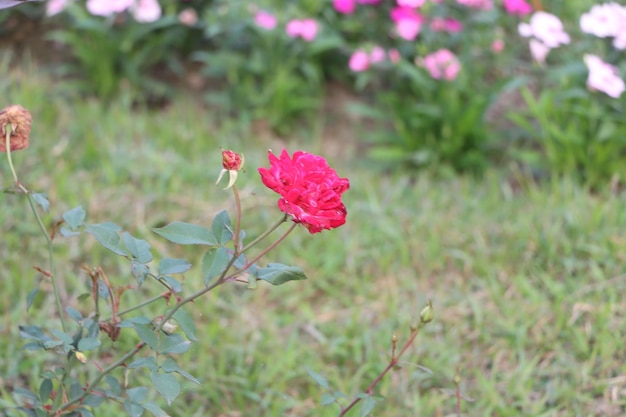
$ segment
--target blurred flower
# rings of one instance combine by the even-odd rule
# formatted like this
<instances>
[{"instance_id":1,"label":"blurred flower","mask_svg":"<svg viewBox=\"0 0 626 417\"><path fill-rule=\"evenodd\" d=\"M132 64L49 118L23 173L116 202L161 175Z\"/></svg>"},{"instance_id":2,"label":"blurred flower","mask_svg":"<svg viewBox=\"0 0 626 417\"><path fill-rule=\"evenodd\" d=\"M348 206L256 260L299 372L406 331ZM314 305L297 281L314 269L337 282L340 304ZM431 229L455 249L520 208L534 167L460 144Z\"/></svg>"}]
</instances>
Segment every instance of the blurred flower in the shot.
<instances>
[{"instance_id":1,"label":"blurred flower","mask_svg":"<svg viewBox=\"0 0 626 417\"><path fill-rule=\"evenodd\" d=\"M388 52L388 56L390 61L394 63L396 63L400 61L401 60L401 56L398 50L396 49L390 49Z\"/></svg>"},{"instance_id":2,"label":"blurred flower","mask_svg":"<svg viewBox=\"0 0 626 417\"><path fill-rule=\"evenodd\" d=\"M608 37L614 37L613 45L618 49L626 49L626 6L621 6L616 3L605 3L607 4L596 5L591 8L589 12L582 15L580 21L580 26L582 31L601 38Z\"/></svg>"},{"instance_id":3,"label":"blurred flower","mask_svg":"<svg viewBox=\"0 0 626 417\"><path fill-rule=\"evenodd\" d=\"M397 5L403 7L419 8L420 7L427 1L425 0L397 0Z\"/></svg>"},{"instance_id":4,"label":"blurred flower","mask_svg":"<svg viewBox=\"0 0 626 417\"><path fill-rule=\"evenodd\" d=\"M531 54L534 60L542 66L545 62L546 58L550 51L550 48L540 41L535 39L531 39L529 43L529 47L531 52Z\"/></svg>"},{"instance_id":5,"label":"blurred flower","mask_svg":"<svg viewBox=\"0 0 626 417\"><path fill-rule=\"evenodd\" d=\"M382 47L378 46L374 46L371 50L369 56L370 63L375 64L381 62L385 60L385 51Z\"/></svg>"},{"instance_id":6,"label":"blurred flower","mask_svg":"<svg viewBox=\"0 0 626 417\"><path fill-rule=\"evenodd\" d=\"M300 37L309 42L315 39L318 30L318 26L317 22L313 19L305 19L301 20L295 19L288 22L286 28L286 32L289 36L293 38Z\"/></svg>"},{"instance_id":7,"label":"blurred flower","mask_svg":"<svg viewBox=\"0 0 626 417\"><path fill-rule=\"evenodd\" d=\"M47 16L51 16L55 15L59 13L65 9L69 3L69 0L49 0L46 4L46 14Z\"/></svg>"},{"instance_id":8,"label":"blurred flower","mask_svg":"<svg viewBox=\"0 0 626 417\"><path fill-rule=\"evenodd\" d=\"M419 66L423 66L430 74L433 79L444 79L450 81L455 79L460 71L461 67L459 60L452 52L446 49L441 49L428 55L422 59L417 58L415 63Z\"/></svg>"},{"instance_id":9,"label":"blurred flower","mask_svg":"<svg viewBox=\"0 0 626 417\"><path fill-rule=\"evenodd\" d=\"M186 26L194 26L198 19L197 12L192 8L186 8L179 13L178 18L181 23Z\"/></svg>"},{"instance_id":10,"label":"blurred flower","mask_svg":"<svg viewBox=\"0 0 626 417\"><path fill-rule=\"evenodd\" d=\"M397 7L391 10L391 19L394 20L396 33L403 39L411 41L417 37L421 30L422 25L424 21L424 17L411 8L407 7Z\"/></svg>"},{"instance_id":11,"label":"blurred flower","mask_svg":"<svg viewBox=\"0 0 626 417\"><path fill-rule=\"evenodd\" d=\"M356 1L354 0L333 0L333 5L336 11L343 14L351 14L355 11L356 5Z\"/></svg>"},{"instance_id":12,"label":"blurred flower","mask_svg":"<svg viewBox=\"0 0 626 417\"><path fill-rule=\"evenodd\" d=\"M270 168L258 168L263 184L280 195L278 202L279 209L292 217L294 222L303 224L311 234L338 227L345 223L347 211L341 199L342 194L350 188L349 179L338 177L335 170L328 166L327 161L322 157L301 151L294 152L292 158L284 148L279 157L269 151Z\"/></svg>"},{"instance_id":13,"label":"blurred flower","mask_svg":"<svg viewBox=\"0 0 626 417\"><path fill-rule=\"evenodd\" d=\"M595 55L588 54L583 57L589 71L587 82L587 85L590 90L595 90L603 92L613 98L619 98L626 88L624 81L620 77L616 67L605 62L602 59Z\"/></svg>"},{"instance_id":14,"label":"blurred flower","mask_svg":"<svg viewBox=\"0 0 626 417\"><path fill-rule=\"evenodd\" d=\"M157 0L136 0L131 8L131 11L134 17L137 22L146 23L153 22L157 20L161 17L161 9L159 4Z\"/></svg>"},{"instance_id":15,"label":"blurred flower","mask_svg":"<svg viewBox=\"0 0 626 417\"><path fill-rule=\"evenodd\" d=\"M374 4L378 4L383 0L357 0L357 3L362 4L371 4L376 5Z\"/></svg>"},{"instance_id":16,"label":"blurred flower","mask_svg":"<svg viewBox=\"0 0 626 417\"><path fill-rule=\"evenodd\" d=\"M87 0L86 7L89 13L93 15L102 16L109 16L116 13L120 13L125 11L133 5L134 0Z\"/></svg>"},{"instance_id":17,"label":"blurred flower","mask_svg":"<svg viewBox=\"0 0 626 417\"><path fill-rule=\"evenodd\" d=\"M258 11L255 16L255 22L258 26L267 30L273 30L277 24L277 20L275 16L267 12L263 11Z\"/></svg>"},{"instance_id":18,"label":"blurred flower","mask_svg":"<svg viewBox=\"0 0 626 417\"><path fill-rule=\"evenodd\" d=\"M474 9L483 10L489 10L493 8L493 5L492 0L457 0L457 3Z\"/></svg>"},{"instance_id":19,"label":"blurred flower","mask_svg":"<svg viewBox=\"0 0 626 417\"><path fill-rule=\"evenodd\" d=\"M503 40L501 39L495 39L492 44L491 47L492 51L495 53L499 53L503 50L505 45Z\"/></svg>"},{"instance_id":20,"label":"blurred flower","mask_svg":"<svg viewBox=\"0 0 626 417\"><path fill-rule=\"evenodd\" d=\"M442 32L440 31L453 33L462 32L463 26L461 22L455 19L451 18L444 18L436 17L431 20L430 25L431 30L435 32Z\"/></svg>"},{"instance_id":21,"label":"blurred flower","mask_svg":"<svg viewBox=\"0 0 626 417\"><path fill-rule=\"evenodd\" d=\"M354 72L360 72L364 71L368 69L370 64L370 59L368 53L361 49L357 49L359 50L354 51L349 60L348 67Z\"/></svg>"},{"instance_id":22,"label":"blurred flower","mask_svg":"<svg viewBox=\"0 0 626 417\"><path fill-rule=\"evenodd\" d=\"M520 23L518 29L521 36L528 37L534 37L536 38L549 48L555 48L562 44L567 44L571 41L569 35L564 31L562 23L559 18L551 14L542 11L538 11L532 15L529 23Z\"/></svg>"},{"instance_id":23,"label":"blurred flower","mask_svg":"<svg viewBox=\"0 0 626 417\"><path fill-rule=\"evenodd\" d=\"M524 16L532 12L532 6L525 1L527 0L504 0L503 3L505 9L508 14L513 15Z\"/></svg>"},{"instance_id":24,"label":"blurred flower","mask_svg":"<svg viewBox=\"0 0 626 417\"><path fill-rule=\"evenodd\" d=\"M11 105L0 111L0 131L2 135L0 142L0 152L7 152L6 139L7 129L11 130L9 141L10 151L23 149L29 147L29 137L31 129L32 117L28 110L19 105Z\"/></svg>"}]
</instances>

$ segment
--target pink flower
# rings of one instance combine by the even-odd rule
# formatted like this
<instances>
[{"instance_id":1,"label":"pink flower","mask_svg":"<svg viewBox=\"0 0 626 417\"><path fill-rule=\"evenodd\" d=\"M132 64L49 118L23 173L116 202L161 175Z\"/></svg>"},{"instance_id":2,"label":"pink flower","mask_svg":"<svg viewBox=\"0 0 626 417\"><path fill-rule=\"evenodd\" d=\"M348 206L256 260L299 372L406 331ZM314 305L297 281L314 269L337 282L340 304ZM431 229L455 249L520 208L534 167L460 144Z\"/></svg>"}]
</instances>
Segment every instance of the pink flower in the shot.
<instances>
[{"instance_id":1,"label":"pink flower","mask_svg":"<svg viewBox=\"0 0 626 417\"><path fill-rule=\"evenodd\" d=\"M356 4L355 0L333 0L333 5L336 11L343 14L351 14L355 11L356 5Z\"/></svg>"},{"instance_id":2,"label":"pink flower","mask_svg":"<svg viewBox=\"0 0 626 417\"><path fill-rule=\"evenodd\" d=\"M538 11L532 15L529 24L521 22L518 28L520 35L527 37L535 37L545 45L550 48L555 48L562 44L567 44L571 41L569 35L564 31L562 22L556 16L542 11Z\"/></svg>"},{"instance_id":3,"label":"pink flower","mask_svg":"<svg viewBox=\"0 0 626 417\"><path fill-rule=\"evenodd\" d=\"M424 21L424 17L411 8L405 7L396 7L391 12L391 17L395 24L396 33L403 39L411 41L417 37L421 30L422 25Z\"/></svg>"},{"instance_id":4,"label":"pink flower","mask_svg":"<svg viewBox=\"0 0 626 417\"><path fill-rule=\"evenodd\" d=\"M374 4L378 4L383 0L358 0L356 1L360 4L371 4L376 5Z\"/></svg>"},{"instance_id":5,"label":"pink flower","mask_svg":"<svg viewBox=\"0 0 626 417\"><path fill-rule=\"evenodd\" d=\"M589 54L584 56L584 61L588 68L589 72L587 81L587 85L590 90L595 90L603 92L613 98L619 98L626 88L624 81L620 78L616 67L605 62L600 58L598 56Z\"/></svg>"},{"instance_id":6,"label":"pink flower","mask_svg":"<svg viewBox=\"0 0 626 417\"><path fill-rule=\"evenodd\" d=\"M317 22L313 19L307 19L299 20L295 19L288 22L286 28L286 32L289 36L293 38L300 37L306 41L310 42L315 39L318 30L318 26Z\"/></svg>"},{"instance_id":7,"label":"pink flower","mask_svg":"<svg viewBox=\"0 0 626 417\"><path fill-rule=\"evenodd\" d=\"M613 46L618 49L626 49L626 7L618 5L617 3L607 3L593 6L589 12L582 15L580 21L581 30L586 33L592 34L598 37L614 37Z\"/></svg>"},{"instance_id":8,"label":"pink flower","mask_svg":"<svg viewBox=\"0 0 626 417\"><path fill-rule=\"evenodd\" d=\"M294 222L303 224L312 234L338 227L344 224L346 220L347 210L341 199L342 194L350 188L349 179L338 177L335 170L328 166L327 161L322 157L301 151L295 151L292 158L284 148L279 157L269 151L270 168L258 168L263 184L280 195L278 202L279 209L292 217Z\"/></svg>"},{"instance_id":9,"label":"pink flower","mask_svg":"<svg viewBox=\"0 0 626 417\"><path fill-rule=\"evenodd\" d=\"M441 49L428 55L422 59L417 59L416 62L417 65L425 67L433 79L444 79L450 81L455 79L460 71L461 66L457 57L450 51L446 49Z\"/></svg>"},{"instance_id":10,"label":"pink flower","mask_svg":"<svg viewBox=\"0 0 626 417\"><path fill-rule=\"evenodd\" d=\"M258 11L255 16L255 23L260 27L267 30L273 30L277 24L277 20L275 16L267 12L263 11Z\"/></svg>"},{"instance_id":11,"label":"pink flower","mask_svg":"<svg viewBox=\"0 0 626 417\"><path fill-rule=\"evenodd\" d=\"M425 0L397 0L397 5L401 7L419 8L420 7L427 1Z\"/></svg>"},{"instance_id":12,"label":"pink flower","mask_svg":"<svg viewBox=\"0 0 626 417\"><path fill-rule=\"evenodd\" d=\"M504 0L504 7L507 13L513 15L524 16L532 12L532 6L525 1L527 0Z\"/></svg>"},{"instance_id":13,"label":"pink flower","mask_svg":"<svg viewBox=\"0 0 626 417\"><path fill-rule=\"evenodd\" d=\"M535 39L531 39L529 43L529 47L531 52L531 54L534 60L541 65L545 64L545 60L550 51L550 48L540 41Z\"/></svg>"},{"instance_id":14,"label":"pink flower","mask_svg":"<svg viewBox=\"0 0 626 417\"><path fill-rule=\"evenodd\" d=\"M394 63L400 62L401 58L401 56L398 50L396 49L390 49L387 54L388 54L389 60Z\"/></svg>"},{"instance_id":15,"label":"pink flower","mask_svg":"<svg viewBox=\"0 0 626 417\"><path fill-rule=\"evenodd\" d=\"M432 31L437 32L448 32L452 33L461 32L463 28L463 26L461 22L455 19L451 18L444 18L436 17L431 20L430 27Z\"/></svg>"},{"instance_id":16,"label":"pink flower","mask_svg":"<svg viewBox=\"0 0 626 417\"><path fill-rule=\"evenodd\" d=\"M479 10L489 10L493 8L493 5L492 0L457 0L457 3L465 6L468 7Z\"/></svg>"},{"instance_id":17,"label":"pink flower","mask_svg":"<svg viewBox=\"0 0 626 417\"><path fill-rule=\"evenodd\" d=\"M503 40L501 39L495 39L492 44L491 47L492 51L497 54L503 51L505 45Z\"/></svg>"},{"instance_id":18,"label":"pink flower","mask_svg":"<svg viewBox=\"0 0 626 417\"><path fill-rule=\"evenodd\" d=\"M46 5L46 15L48 16L52 16L57 14L64 10L67 6L69 2L69 0L49 0Z\"/></svg>"},{"instance_id":19,"label":"pink flower","mask_svg":"<svg viewBox=\"0 0 626 417\"><path fill-rule=\"evenodd\" d=\"M367 52L361 49L357 49L359 50L354 51L349 60L349 68L354 72L360 72L364 71L368 69L370 65L370 58Z\"/></svg>"},{"instance_id":20,"label":"pink flower","mask_svg":"<svg viewBox=\"0 0 626 417\"><path fill-rule=\"evenodd\" d=\"M385 60L385 51L382 47L378 46L374 46L371 50L369 54L369 61L371 64L375 64L381 62Z\"/></svg>"},{"instance_id":21,"label":"pink flower","mask_svg":"<svg viewBox=\"0 0 626 417\"><path fill-rule=\"evenodd\" d=\"M120 13L128 9L134 4L134 0L87 0L86 7L89 13L93 15L102 16L109 16L116 13Z\"/></svg>"},{"instance_id":22,"label":"pink flower","mask_svg":"<svg viewBox=\"0 0 626 417\"><path fill-rule=\"evenodd\" d=\"M184 25L187 26L194 26L198 19L197 12L192 8L186 8L180 12L178 16L178 20Z\"/></svg>"},{"instance_id":23,"label":"pink flower","mask_svg":"<svg viewBox=\"0 0 626 417\"><path fill-rule=\"evenodd\" d=\"M136 21L143 23L151 22L155 21L159 19L161 15L161 9L159 4L157 0L136 0L131 8L131 11Z\"/></svg>"}]
</instances>

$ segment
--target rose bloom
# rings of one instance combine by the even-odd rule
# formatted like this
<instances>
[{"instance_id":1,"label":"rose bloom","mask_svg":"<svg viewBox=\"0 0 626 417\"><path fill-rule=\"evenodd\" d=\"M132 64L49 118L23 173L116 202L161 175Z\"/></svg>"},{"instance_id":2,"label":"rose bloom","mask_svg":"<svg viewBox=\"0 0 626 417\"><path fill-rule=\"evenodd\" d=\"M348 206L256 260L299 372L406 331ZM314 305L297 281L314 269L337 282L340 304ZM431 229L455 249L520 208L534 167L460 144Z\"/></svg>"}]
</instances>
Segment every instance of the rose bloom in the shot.
<instances>
[{"instance_id":1,"label":"rose bloom","mask_svg":"<svg viewBox=\"0 0 626 417\"><path fill-rule=\"evenodd\" d=\"M613 98L619 98L626 88L624 81L620 78L616 67L605 62L600 58L598 56L589 54L584 57L585 64L587 65L589 72L587 83L589 89L603 92Z\"/></svg>"},{"instance_id":2,"label":"rose bloom","mask_svg":"<svg viewBox=\"0 0 626 417\"><path fill-rule=\"evenodd\" d=\"M559 18L551 14L542 11L538 11L532 15L529 23L522 23L517 27L521 36L528 37L535 37L545 45L550 48L555 48L562 44L567 44L571 41L569 35L564 31L562 23Z\"/></svg>"},{"instance_id":3,"label":"rose bloom","mask_svg":"<svg viewBox=\"0 0 626 417\"><path fill-rule=\"evenodd\" d=\"M385 60L385 51L382 47L378 46L374 46L371 50L369 55L369 59L370 63L375 64L381 62Z\"/></svg>"},{"instance_id":4,"label":"rose bloom","mask_svg":"<svg viewBox=\"0 0 626 417\"><path fill-rule=\"evenodd\" d=\"M186 8L180 12L178 16L179 22L180 22L184 25L188 26L192 26L196 24L198 19L197 12L192 8Z\"/></svg>"},{"instance_id":5,"label":"rose bloom","mask_svg":"<svg viewBox=\"0 0 626 417\"><path fill-rule=\"evenodd\" d=\"M492 44L491 47L492 51L497 54L503 51L505 45L503 40L501 39L495 39Z\"/></svg>"},{"instance_id":6,"label":"rose bloom","mask_svg":"<svg viewBox=\"0 0 626 417\"><path fill-rule=\"evenodd\" d=\"M508 14L513 15L524 16L532 12L532 6L525 1L527 0L504 0L503 4L505 9Z\"/></svg>"},{"instance_id":7,"label":"rose bloom","mask_svg":"<svg viewBox=\"0 0 626 417\"><path fill-rule=\"evenodd\" d=\"M397 5L401 7L405 7L418 8L422 6L427 1L425 0L397 0Z\"/></svg>"},{"instance_id":8,"label":"rose bloom","mask_svg":"<svg viewBox=\"0 0 626 417\"><path fill-rule=\"evenodd\" d=\"M550 51L550 48L540 41L532 38L529 42L529 46L531 54L534 60L541 65L543 65Z\"/></svg>"},{"instance_id":9,"label":"rose bloom","mask_svg":"<svg viewBox=\"0 0 626 417\"><path fill-rule=\"evenodd\" d=\"M19 105L12 105L0 110L0 131L1 135L0 142L0 152L7 152L6 141L6 131L10 124L11 134L9 138L9 143L10 151L20 150L28 147L32 121L32 116L28 110Z\"/></svg>"},{"instance_id":10,"label":"rose bloom","mask_svg":"<svg viewBox=\"0 0 626 417\"><path fill-rule=\"evenodd\" d=\"M439 32L443 31L444 32L455 33L463 31L463 26L461 22L455 19L451 18L444 18L436 17L431 20L430 26L431 30L435 32Z\"/></svg>"},{"instance_id":11,"label":"rose bloom","mask_svg":"<svg viewBox=\"0 0 626 417\"><path fill-rule=\"evenodd\" d=\"M401 58L400 52L396 49L390 49L387 53L390 61L394 63L396 63L400 62Z\"/></svg>"},{"instance_id":12,"label":"rose bloom","mask_svg":"<svg viewBox=\"0 0 626 417\"><path fill-rule=\"evenodd\" d=\"M277 20L275 16L267 12L263 11L259 11L255 16L255 23L260 27L267 30L273 30L277 24Z\"/></svg>"},{"instance_id":13,"label":"rose bloom","mask_svg":"<svg viewBox=\"0 0 626 417\"><path fill-rule=\"evenodd\" d=\"M457 57L450 51L446 49L441 49L428 55L422 59L417 59L416 64L425 67L433 79L444 79L450 81L455 79L460 71L461 65Z\"/></svg>"},{"instance_id":14,"label":"rose bloom","mask_svg":"<svg viewBox=\"0 0 626 417\"><path fill-rule=\"evenodd\" d=\"M322 157L301 151L294 152L292 158L284 148L279 157L270 152L268 153L270 168L258 168L263 184L280 195L278 202L279 209L292 217L293 221L304 225L311 234L338 227L345 223L347 211L341 199L342 193L349 189L349 180L338 176L335 170L329 167L326 160Z\"/></svg>"},{"instance_id":15,"label":"rose bloom","mask_svg":"<svg viewBox=\"0 0 626 417\"><path fill-rule=\"evenodd\" d=\"M46 15L48 16L52 16L57 14L64 10L67 6L69 2L69 0L49 0L46 4Z\"/></svg>"},{"instance_id":16,"label":"rose bloom","mask_svg":"<svg viewBox=\"0 0 626 417\"><path fill-rule=\"evenodd\" d=\"M86 7L90 14L100 16L109 16L116 13L120 13L126 10L132 6L135 0L87 0Z\"/></svg>"}]
</instances>

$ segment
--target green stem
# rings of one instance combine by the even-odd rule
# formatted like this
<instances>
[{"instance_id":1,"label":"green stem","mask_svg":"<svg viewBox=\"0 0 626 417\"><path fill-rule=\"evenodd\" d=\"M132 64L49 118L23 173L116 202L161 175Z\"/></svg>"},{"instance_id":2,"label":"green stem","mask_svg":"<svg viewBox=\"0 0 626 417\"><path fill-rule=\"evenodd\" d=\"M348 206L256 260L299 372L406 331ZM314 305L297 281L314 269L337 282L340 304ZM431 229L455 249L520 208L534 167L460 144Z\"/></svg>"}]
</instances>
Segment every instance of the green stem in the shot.
<instances>
[{"instance_id":1,"label":"green stem","mask_svg":"<svg viewBox=\"0 0 626 417\"><path fill-rule=\"evenodd\" d=\"M234 239L234 247L236 253L239 249L239 239L241 224L241 219L242 213L240 196L236 184L232 188L234 196L236 207L236 223L234 236L233 241Z\"/></svg>"},{"instance_id":2,"label":"green stem","mask_svg":"<svg viewBox=\"0 0 626 417\"><path fill-rule=\"evenodd\" d=\"M117 313L117 316L120 317L131 312L141 308L158 300L163 298L163 294L160 294L142 302L132 307L130 307ZM111 317L104 320L102 321L108 321L112 319L112 317Z\"/></svg>"},{"instance_id":3,"label":"green stem","mask_svg":"<svg viewBox=\"0 0 626 417\"><path fill-rule=\"evenodd\" d=\"M210 285L192 294L178 302L165 316L155 330L158 334L163 327L182 306L190 302L212 290L227 281L226 275L228 271L236 261L239 255L243 253L260 241L266 237L287 220L288 215L285 214L282 218L265 232L254 240L254 241L247 245L239 252L236 249L230 261L224 269L219 278ZM294 224L284 235L254 258L253 262L247 262L246 265L241 270L247 269L251 264L255 262L275 247L294 229L297 224ZM239 270L235 275L241 272Z\"/></svg>"},{"instance_id":4,"label":"green stem","mask_svg":"<svg viewBox=\"0 0 626 417\"><path fill-rule=\"evenodd\" d=\"M278 239L273 243L265 249L254 258L246 263L246 265L241 269L244 270L248 268L266 254L275 248L279 244L294 230L298 223L293 223L291 227Z\"/></svg>"},{"instance_id":5,"label":"green stem","mask_svg":"<svg viewBox=\"0 0 626 417\"><path fill-rule=\"evenodd\" d=\"M51 413L51 415L61 415L61 411L69 409L70 407L83 401L83 399L89 395L98 385L104 377L110 373L116 368L122 365L140 351L145 346L145 342L141 342L132 350L126 353L126 354L103 370L85 387L83 393L78 397L64 404Z\"/></svg>"},{"instance_id":6,"label":"green stem","mask_svg":"<svg viewBox=\"0 0 626 417\"><path fill-rule=\"evenodd\" d=\"M271 227L266 231L255 239L250 243L243 248L239 253L243 253L245 252L250 248L255 245L260 241L262 240L270 234L275 230L283 223L288 219L288 215L284 213L284 216Z\"/></svg>"}]
</instances>

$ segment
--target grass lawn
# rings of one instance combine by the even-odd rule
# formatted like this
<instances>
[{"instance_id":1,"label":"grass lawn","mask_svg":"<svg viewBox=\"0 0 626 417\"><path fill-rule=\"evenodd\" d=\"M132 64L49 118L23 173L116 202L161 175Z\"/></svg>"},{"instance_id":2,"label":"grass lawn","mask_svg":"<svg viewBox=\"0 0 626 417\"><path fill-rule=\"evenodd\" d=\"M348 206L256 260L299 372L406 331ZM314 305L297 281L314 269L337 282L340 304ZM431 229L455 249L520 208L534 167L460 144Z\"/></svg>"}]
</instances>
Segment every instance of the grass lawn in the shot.
<instances>
[{"instance_id":1,"label":"grass lawn","mask_svg":"<svg viewBox=\"0 0 626 417\"><path fill-rule=\"evenodd\" d=\"M461 177L441 179L426 172L382 175L363 163L354 137L321 138L312 133L291 141L251 134L235 120L222 119L182 93L168 108L157 112L133 110L124 96L106 108L99 102L74 96L66 86L52 83L39 69L9 70L6 62L0 65L0 105L21 104L32 111L34 119L30 149L13 154L20 180L33 190L48 193L52 212L43 219L49 225L66 210L82 204L91 223L111 221L151 243L156 256L183 257L197 264L202 254L196 247L175 248L149 230L175 220L207 224L218 211L233 208L229 193L213 185L221 166L220 147L245 152L247 172L241 176L245 228L252 237L280 216L275 195L261 184L255 167L267 166L266 149L304 150L325 156L340 175L351 179L351 189L344 195L349 217L345 227L311 236L302 227L265 260L303 266L310 280L277 287L261 284L254 292L239 285L224 285L187 310L195 317L200 340L177 363L202 381L200 386L184 382L186 392L169 407L158 399L171 416L337 416L337 408L318 406L322 391L305 371L307 367L327 377L332 387L350 396L365 388L388 363L392 334L402 343L426 302L432 300L436 315L403 359L402 366L380 384L377 391L384 399L372 415L399 416L446 416L455 413L454 376L458 369L464 399L460 408L466 416L626 416L626 278L623 265L626 257L626 199L622 193L590 193L566 179L512 188L506 174L493 170L480 179ZM0 414L12 415L12 387L25 386L37 391L38 374L62 362L63 356L21 351L18 324L45 324L56 312L50 291L38 299L26 315L26 295L39 278L33 266L46 266L46 245L23 198L0 193L0 353ZM55 241L56 263L63 301L88 314L92 305L76 300L86 287L81 265L101 266L116 284L134 283L126 264L101 248L87 234ZM129 331L114 344L105 342L97 359L103 365L138 342ZM127 375L132 386L151 384L146 373L138 370ZM185 287L198 289L202 284L197 267L185 276ZM8 187L12 181L5 159L0 164L0 186ZM103 405L97 415L120 415L121 404ZM146 283L141 293L156 295L162 288ZM128 295L128 306L139 296Z\"/></svg>"}]
</instances>

